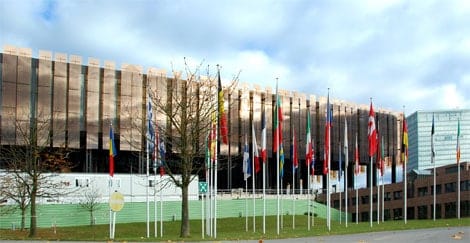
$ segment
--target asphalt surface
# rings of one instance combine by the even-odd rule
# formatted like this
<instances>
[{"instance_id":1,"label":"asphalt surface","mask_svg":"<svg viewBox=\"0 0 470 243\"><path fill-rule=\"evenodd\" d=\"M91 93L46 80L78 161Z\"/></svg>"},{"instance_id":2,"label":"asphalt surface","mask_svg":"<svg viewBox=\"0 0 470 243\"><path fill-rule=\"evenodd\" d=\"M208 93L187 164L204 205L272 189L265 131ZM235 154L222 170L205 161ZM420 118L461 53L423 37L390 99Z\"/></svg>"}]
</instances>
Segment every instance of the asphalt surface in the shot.
<instances>
[{"instance_id":1,"label":"asphalt surface","mask_svg":"<svg viewBox=\"0 0 470 243\"><path fill-rule=\"evenodd\" d=\"M362 243L375 242L400 243L410 242L443 243L451 242L455 243L462 242L470 242L470 227L447 227L443 228L434 228L414 230L391 231L366 233L345 235L323 236L303 238L287 239L265 240L262 242L274 243L287 242L291 243L316 242L339 242L343 243L350 242ZM53 242L59 242L57 241L0 241L7 243L30 242L42 242L46 243ZM249 241L205 241L208 242L233 242L256 243L260 243L260 241L251 240ZM99 241L92 242L80 241L80 243L95 243ZM78 243L71 241L59 241L66 243ZM123 241L114 241L117 242L125 242Z\"/></svg>"}]
</instances>

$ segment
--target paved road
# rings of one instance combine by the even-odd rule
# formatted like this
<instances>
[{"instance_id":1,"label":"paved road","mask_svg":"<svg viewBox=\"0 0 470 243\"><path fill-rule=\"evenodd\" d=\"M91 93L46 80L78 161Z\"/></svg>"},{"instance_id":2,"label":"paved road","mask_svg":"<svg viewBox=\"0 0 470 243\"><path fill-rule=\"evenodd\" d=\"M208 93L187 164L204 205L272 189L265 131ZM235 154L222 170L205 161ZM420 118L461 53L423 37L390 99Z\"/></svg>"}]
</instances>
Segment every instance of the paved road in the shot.
<instances>
[{"instance_id":1,"label":"paved road","mask_svg":"<svg viewBox=\"0 0 470 243\"><path fill-rule=\"evenodd\" d=\"M450 242L454 243L463 242L470 242L470 227L448 227L444 228L436 228L413 230L379 232L355 234L349 235L323 236L304 238L289 239L267 240L263 242L272 243L276 243L287 242L291 243L324 242L344 242L342 243L350 242L363 243L376 242L399 243L412 242L435 243L442 243ZM232 241L233 242L258 243L258 241ZM1 241L7 243L17 243L22 241ZM59 241L63 243L76 243L78 242L66 241ZM95 242L90 242L80 241L80 243L97 243ZM34 241L38 243L41 242L45 243L49 241ZM208 242L222 242L220 241L205 241ZM119 243L123 241L115 241ZM226 242L231 242L229 241L223 241ZM58 241L50 241L54 242Z\"/></svg>"}]
</instances>

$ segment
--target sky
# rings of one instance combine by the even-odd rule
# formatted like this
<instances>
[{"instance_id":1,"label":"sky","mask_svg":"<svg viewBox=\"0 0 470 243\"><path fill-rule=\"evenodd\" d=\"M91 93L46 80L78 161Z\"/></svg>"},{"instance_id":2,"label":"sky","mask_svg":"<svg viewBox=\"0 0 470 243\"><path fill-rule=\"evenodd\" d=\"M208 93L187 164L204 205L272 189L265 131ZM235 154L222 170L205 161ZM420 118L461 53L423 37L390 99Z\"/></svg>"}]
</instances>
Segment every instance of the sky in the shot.
<instances>
[{"instance_id":1,"label":"sky","mask_svg":"<svg viewBox=\"0 0 470 243\"><path fill-rule=\"evenodd\" d=\"M320 0L258 0L220 1L200 0L126 0L95 1L91 0L69 1L39 0L0 0L0 48L6 45L31 48L35 58L41 50L82 56L86 64L89 56L100 59L102 66L105 60L114 61L118 67L125 63L141 65L146 70L151 67L166 69L168 74L173 70L183 70L185 57L193 71L200 65L208 66L213 74L218 63L221 67L222 78L226 83L239 73L239 82L274 88L277 78L281 89L299 92L307 95L326 96L329 88L331 98L361 104L369 104L372 97L375 109L382 108L410 114L418 110L438 110L470 107L470 1L448 0L435 1L367 0L324 1Z\"/></svg>"}]
</instances>

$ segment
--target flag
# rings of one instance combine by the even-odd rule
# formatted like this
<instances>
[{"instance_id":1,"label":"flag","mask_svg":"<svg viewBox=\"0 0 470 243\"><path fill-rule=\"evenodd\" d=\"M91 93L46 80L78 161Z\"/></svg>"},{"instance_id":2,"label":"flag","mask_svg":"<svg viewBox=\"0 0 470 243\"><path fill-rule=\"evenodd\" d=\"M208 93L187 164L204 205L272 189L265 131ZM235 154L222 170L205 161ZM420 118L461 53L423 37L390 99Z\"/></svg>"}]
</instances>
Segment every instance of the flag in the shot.
<instances>
[{"instance_id":1,"label":"flag","mask_svg":"<svg viewBox=\"0 0 470 243\"><path fill-rule=\"evenodd\" d=\"M371 101L370 108L368 126L368 130L369 150L369 156L371 157L375 155L377 148L377 132L375 124L375 116L372 104L372 102Z\"/></svg>"},{"instance_id":2,"label":"flag","mask_svg":"<svg viewBox=\"0 0 470 243\"><path fill-rule=\"evenodd\" d=\"M403 125L402 130L403 128L402 137L402 146L401 148L403 167L408 159L408 135L407 124L405 116L403 114Z\"/></svg>"},{"instance_id":3,"label":"flag","mask_svg":"<svg viewBox=\"0 0 470 243\"><path fill-rule=\"evenodd\" d=\"M111 177L115 176L114 175L114 157L118 156L117 155L117 152L115 147L114 136L112 125L110 125L110 129L109 136L110 140L109 141L109 172Z\"/></svg>"},{"instance_id":4,"label":"flag","mask_svg":"<svg viewBox=\"0 0 470 243\"><path fill-rule=\"evenodd\" d=\"M227 118L226 114L224 110L224 93L222 88L220 74L220 70L218 70L218 99L219 119L220 131L222 139L223 144L228 144L228 131Z\"/></svg>"},{"instance_id":5,"label":"flag","mask_svg":"<svg viewBox=\"0 0 470 243\"><path fill-rule=\"evenodd\" d=\"M435 131L434 116L434 112L433 115L432 120L431 137L431 152L432 160L430 161L434 162L435 153L434 146L434 137Z\"/></svg>"},{"instance_id":6,"label":"flag","mask_svg":"<svg viewBox=\"0 0 470 243\"><path fill-rule=\"evenodd\" d=\"M166 150L164 142L162 138L159 138L158 143L158 148L160 156L160 170L159 170L161 178L163 176L165 172L165 167L164 169L165 163L165 158Z\"/></svg>"},{"instance_id":7,"label":"flag","mask_svg":"<svg viewBox=\"0 0 470 243\"><path fill-rule=\"evenodd\" d=\"M212 164L215 163L216 159L216 152L217 134L217 125L215 115L213 115L212 122L212 128L210 134L209 143L210 141L210 150L211 162Z\"/></svg>"},{"instance_id":8,"label":"flag","mask_svg":"<svg viewBox=\"0 0 470 243\"><path fill-rule=\"evenodd\" d=\"M380 152L381 156L380 163L380 168L381 176L385 175L384 174L385 165L384 162L385 159L384 154L384 145L383 136L381 139L381 148Z\"/></svg>"},{"instance_id":9,"label":"flag","mask_svg":"<svg viewBox=\"0 0 470 243\"><path fill-rule=\"evenodd\" d=\"M274 119L274 130L275 128L273 147L273 152L277 152L279 147L282 142L282 124L283 118L280 98L277 92L277 87L276 90L276 105Z\"/></svg>"},{"instance_id":10,"label":"flag","mask_svg":"<svg viewBox=\"0 0 470 243\"><path fill-rule=\"evenodd\" d=\"M357 134L356 132L355 143L355 173L357 176L360 172L359 158L359 154L358 141Z\"/></svg>"},{"instance_id":11,"label":"flag","mask_svg":"<svg viewBox=\"0 0 470 243\"><path fill-rule=\"evenodd\" d=\"M460 142L459 144L460 137L460 119L458 120L457 137L456 153L456 157L457 163L459 166L460 156Z\"/></svg>"},{"instance_id":12,"label":"flag","mask_svg":"<svg viewBox=\"0 0 470 243\"><path fill-rule=\"evenodd\" d=\"M328 95L326 109L326 113L325 132L325 136L324 153L324 157L323 174L325 174L325 175L329 173L328 163L329 159L330 145L330 133L332 125L332 108L329 101L329 93Z\"/></svg>"},{"instance_id":13,"label":"flag","mask_svg":"<svg viewBox=\"0 0 470 243\"><path fill-rule=\"evenodd\" d=\"M383 157L381 151L381 143L379 142L380 140L380 131L379 122L377 122L377 126L376 130L377 138L376 148L377 154L376 164L377 170L382 171L381 165L383 164L381 160L382 160Z\"/></svg>"},{"instance_id":14,"label":"flag","mask_svg":"<svg viewBox=\"0 0 470 243\"><path fill-rule=\"evenodd\" d=\"M306 163L307 169L311 166L312 166L312 170L311 172L313 176L314 172L314 167L315 166L311 165L313 161L313 147L311 135L310 129L311 131L310 124L310 112L308 108L307 113L307 119L306 138Z\"/></svg>"},{"instance_id":15,"label":"flag","mask_svg":"<svg viewBox=\"0 0 470 243\"><path fill-rule=\"evenodd\" d=\"M345 116L345 120L344 135L344 145L343 143L344 149L344 154L347 155L348 153L348 135L347 120ZM347 174L347 169L349 161L345 161L345 170Z\"/></svg>"},{"instance_id":16,"label":"flag","mask_svg":"<svg viewBox=\"0 0 470 243\"><path fill-rule=\"evenodd\" d=\"M342 165L342 156L341 147L341 143L339 146L339 161L338 176L338 181L342 180L341 179Z\"/></svg>"},{"instance_id":17,"label":"flag","mask_svg":"<svg viewBox=\"0 0 470 243\"><path fill-rule=\"evenodd\" d=\"M261 155L263 163L266 163L267 159L267 149L266 142L267 144L266 137L267 133L266 128L266 121L265 112L264 110L262 111L261 122L262 143L261 146Z\"/></svg>"},{"instance_id":18,"label":"flag","mask_svg":"<svg viewBox=\"0 0 470 243\"><path fill-rule=\"evenodd\" d=\"M210 144L211 144L210 140L212 131L209 131L208 135L206 136L205 143L205 158L206 168L206 172L207 174L207 170L210 169L211 165L211 151ZM206 173L206 181L208 180L208 176Z\"/></svg>"},{"instance_id":19,"label":"flag","mask_svg":"<svg viewBox=\"0 0 470 243\"><path fill-rule=\"evenodd\" d=\"M251 164L249 158L249 147L247 141L246 134L245 136L245 145L243 155L243 166L244 180L246 181L251 175Z\"/></svg>"},{"instance_id":20,"label":"flag","mask_svg":"<svg viewBox=\"0 0 470 243\"><path fill-rule=\"evenodd\" d=\"M256 136L253 122L252 124L252 135L253 153L254 165L255 169L255 173L257 173L261 170L259 158L260 158L258 150L258 148L256 140Z\"/></svg>"},{"instance_id":21,"label":"flag","mask_svg":"<svg viewBox=\"0 0 470 243\"><path fill-rule=\"evenodd\" d=\"M295 173L295 171L298 167L297 149L297 144L295 134L295 130L293 127L292 134L291 152L291 157L292 163L293 173Z\"/></svg>"},{"instance_id":22,"label":"flag","mask_svg":"<svg viewBox=\"0 0 470 243\"><path fill-rule=\"evenodd\" d=\"M283 178L284 166L284 162L285 158L284 153L282 140L279 147L279 168L280 178Z\"/></svg>"}]
</instances>

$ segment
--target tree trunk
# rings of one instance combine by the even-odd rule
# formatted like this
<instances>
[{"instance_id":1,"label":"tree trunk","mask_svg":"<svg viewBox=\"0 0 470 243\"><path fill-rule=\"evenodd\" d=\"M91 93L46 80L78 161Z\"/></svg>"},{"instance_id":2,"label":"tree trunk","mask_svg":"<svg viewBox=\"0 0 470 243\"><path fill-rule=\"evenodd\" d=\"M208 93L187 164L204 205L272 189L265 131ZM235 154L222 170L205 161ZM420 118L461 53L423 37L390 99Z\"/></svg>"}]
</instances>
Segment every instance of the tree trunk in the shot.
<instances>
[{"instance_id":1,"label":"tree trunk","mask_svg":"<svg viewBox=\"0 0 470 243\"><path fill-rule=\"evenodd\" d=\"M188 185L185 183L183 183L182 192L182 215L181 228L180 237L189 237L190 235L189 213L188 196Z\"/></svg>"},{"instance_id":2,"label":"tree trunk","mask_svg":"<svg viewBox=\"0 0 470 243\"><path fill-rule=\"evenodd\" d=\"M20 228L22 232L25 228L25 222L26 212L27 208L23 208L22 206L21 211L21 224Z\"/></svg>"},{"instance_id":3,"label":"tree trunk","mask_svg":"<svg viewBox=\"0 0 470 243\"><path fill-rule=\"evenodd\" d=\"M30 226L29 237L35 237L36 235L37 222L36 213L36 198L38 182L37 181L37 177L34 177L33 175L33 181L31 193L30 210Z\"/></svg>"},{"instance_id":4,"label":"tree trunk","mask_svg":"<svg viewBox=\"0 0 470 243\"><path fill-rule=\"evenodd\" d=\"M90 225L92 226L96 223L94 221L93 210L90 210Z\"/></svg>"}]
</instances>

